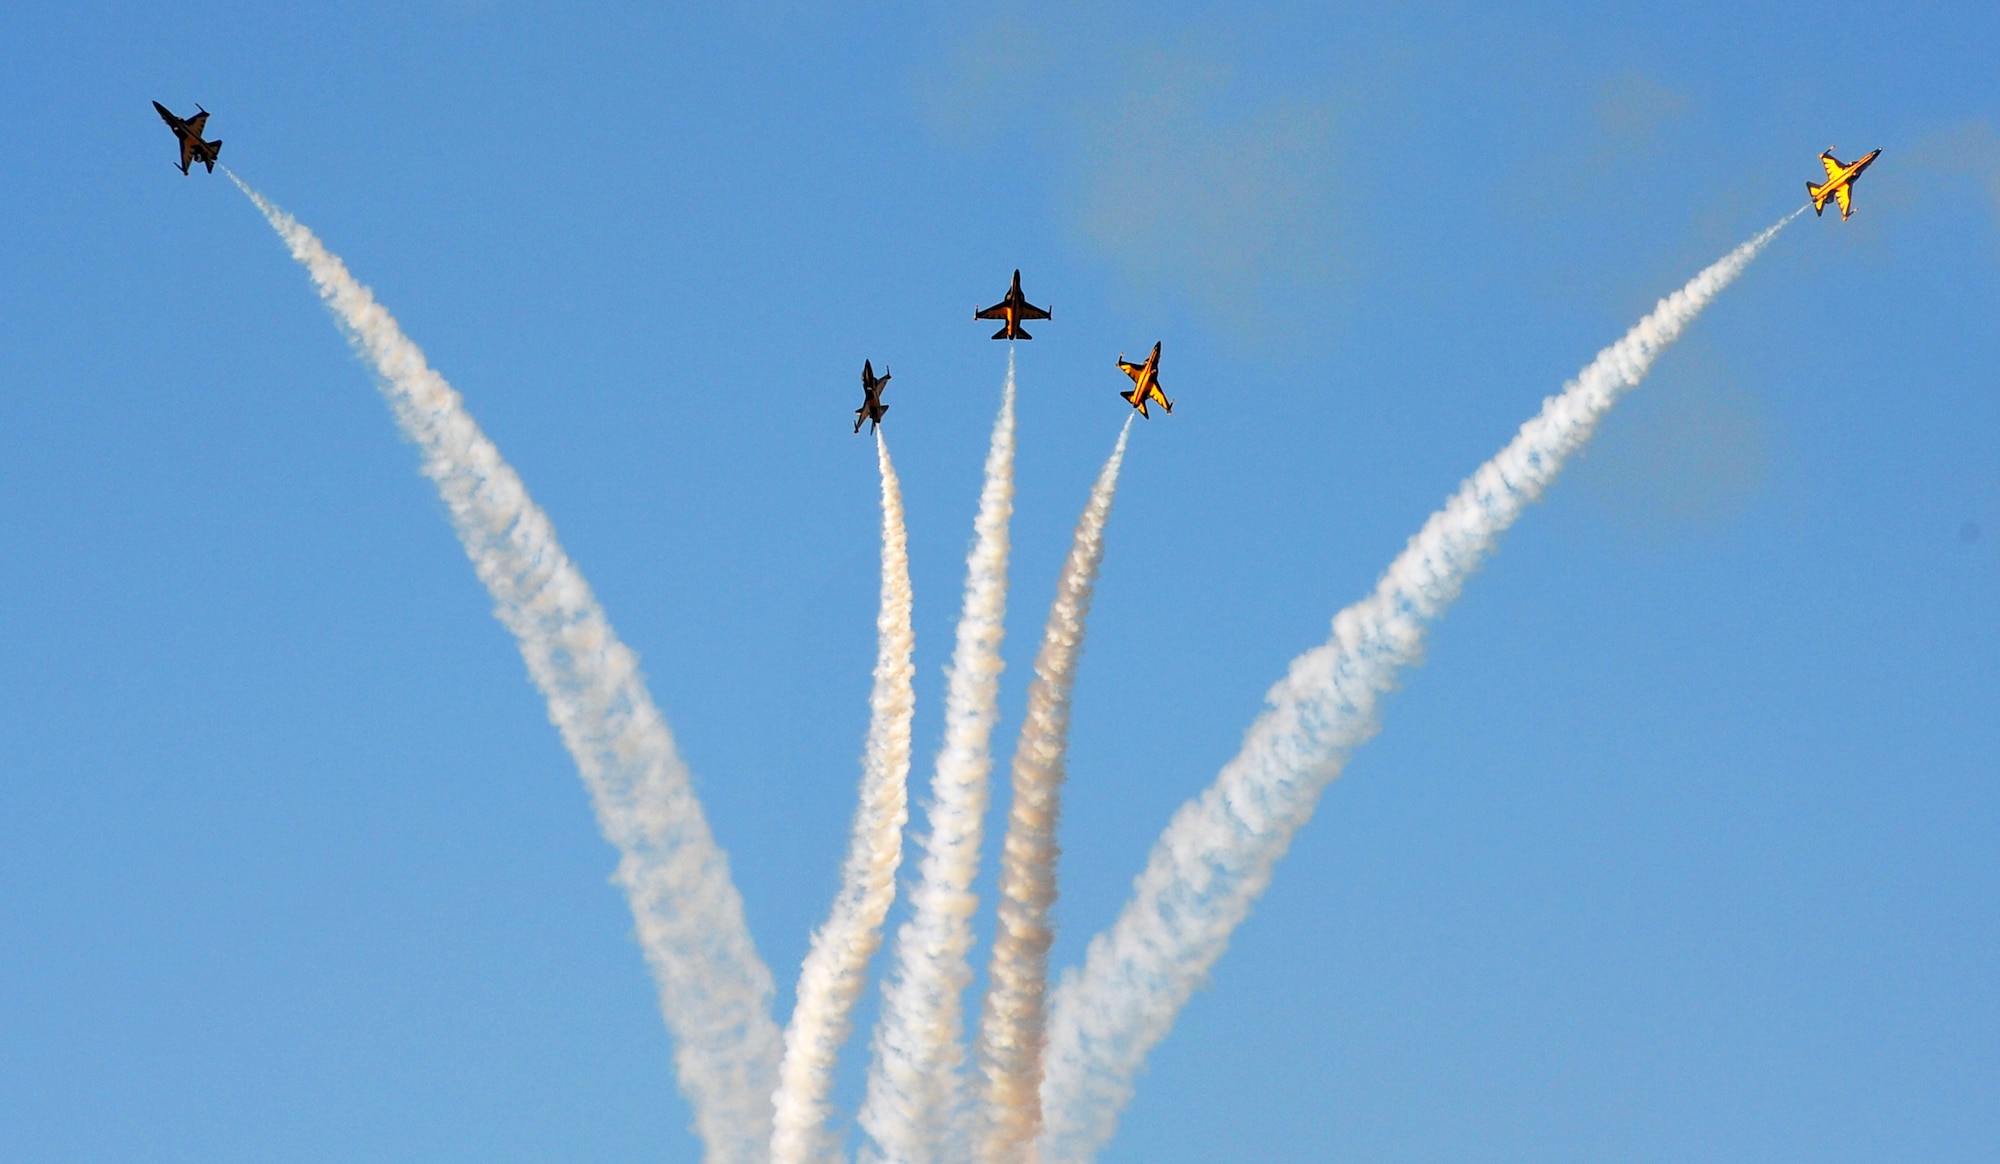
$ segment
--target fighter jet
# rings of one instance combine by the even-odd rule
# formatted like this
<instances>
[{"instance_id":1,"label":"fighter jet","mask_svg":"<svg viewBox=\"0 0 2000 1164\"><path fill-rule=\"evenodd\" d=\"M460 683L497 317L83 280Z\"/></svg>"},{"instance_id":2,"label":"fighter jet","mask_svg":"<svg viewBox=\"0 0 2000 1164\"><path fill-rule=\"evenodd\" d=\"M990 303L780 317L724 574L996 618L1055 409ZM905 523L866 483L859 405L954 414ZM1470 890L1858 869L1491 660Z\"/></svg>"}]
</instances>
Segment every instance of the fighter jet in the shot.
<instances>
[{"instance_id":1,"label":"fighter jet","mask_svg":"<svg viewBox=\"0 0 2000 1164\"><path fill-rule=\"evenodd\" d=\"M1173 404L1163 393L1157 378L1158 368L1162 346L1157 341L1151 353L1143 363L1134 363L1126 360L1121 353L1118 360L1118 367L1131 378L1135 385L1134 389L1121 393L1122 397L1145 417L1150 417L1147 406L1148 400L1159 403L1168 414L1172 412Z\"/></svg>"},{"instance_id":2,"label":"fighter jet","mask_svg":"<svg viewBox=\"0 0 2000 1164\"><path fill-rule=\"evenodd\" d=\"M872 373L872 362L865 360L862 372L862 384L864 391L864 403L856 412L854 431L857 435L864 420L870 422L872 434L890 407L880 399L891 377L890 371L887 367L879 379Z\"/></svg>"},{"instance_id":3,"label":"fighter jet","mask_svg":"<svg viewBox=\"0 0 2000 1164\"><path fill-rule=\"evenodd\" d=\"M1830 146L1820 157L1826 173L1827 181L1819 186L1808 181L1808 190L1816 215L1821 215L1829 196L1837 201L1844 222L1851 214L1851 185L1880 153L1880 149L1875 150L1851 165L1841 163L1833 154Z\"/></svg>"},{"instance_id":4,"label":"fighter jet","mask_svg":"<svg viewBox=\"0 0 2000 1164\"><path fill-rule=\"evenodd\" d=\"M218 158L222 141L204 141L201 136L209 114L198 105L199 112L194 117L183 120L155 100L154 107L178 139L181 149L179 168L184 175L189 173L191 162L198 160L204 163L208 172L212 173Z\"/></svg>"},{"instance_id":5,"label":"fighter jet","mask_svg":"<svg viewBox=\"0 0 2000 1164\"><path fill-rule=\"evenodd\" d=\"M1021 320L1052 319L1051 310L1037 307L1027 302L1021 288L1021 272L1017 269L1014 273L1011 285L1004 299L996 306L976 310L974 319L999 319L1005 321L1003 327L990 338L996 340L1029 340L1033 337L1019 326Z\"/></svg>"}]
</instances>

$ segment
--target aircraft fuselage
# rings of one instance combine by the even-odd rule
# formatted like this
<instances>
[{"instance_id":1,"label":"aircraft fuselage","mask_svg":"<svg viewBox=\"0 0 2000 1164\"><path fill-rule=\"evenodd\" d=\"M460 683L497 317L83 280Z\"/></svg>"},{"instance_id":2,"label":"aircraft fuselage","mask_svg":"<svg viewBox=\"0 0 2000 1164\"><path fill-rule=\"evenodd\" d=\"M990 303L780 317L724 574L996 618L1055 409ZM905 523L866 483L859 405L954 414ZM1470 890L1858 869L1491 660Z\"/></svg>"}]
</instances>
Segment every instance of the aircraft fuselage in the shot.
<instances>
[{"instance_id":1,"label":"aircraft fuselage","mask_svg":"<svg viewBox=\"0 0 2000 1164\"><path fill-rule=\"evenodd\" d=\"M1831 186L1849 185L1874 161L1880 150L1878 149L1853 163L1845 166L1831 182Z\"/></svg>"}]
</instances>

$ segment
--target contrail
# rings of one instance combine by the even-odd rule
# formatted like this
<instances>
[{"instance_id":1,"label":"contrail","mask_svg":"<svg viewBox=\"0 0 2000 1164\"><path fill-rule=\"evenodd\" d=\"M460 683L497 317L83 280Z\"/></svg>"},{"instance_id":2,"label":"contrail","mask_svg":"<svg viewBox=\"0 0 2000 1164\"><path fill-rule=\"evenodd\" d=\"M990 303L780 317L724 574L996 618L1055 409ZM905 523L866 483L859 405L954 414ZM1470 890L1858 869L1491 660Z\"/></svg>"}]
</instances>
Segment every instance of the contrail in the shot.
<instances>
[{"instance_id":1,"label":"contrail","mask_svg":"<svg viewBox=\"0 0 2000 1164\"><path fill-rule=\"evenodd\" d=\"M997 715L1013 485L1015 377L1011 351L1007 379L991 440L947 691L945 741L936 761L924 858L911 896L912 916L896 932L894 974L887 982L860 1122L883 1158L896 1164L934 1164L941 1159L958 1106L963 1060L963 993L971 978L970 960L976 899L970 889L980 857L983 817L989 801L990 739Z\"/></svg>"},{"instance_id":2,"label":"contrail","mask_svg":"<svg viewBox=\"0 0 2000 1164\"><path fill-rule=\"evenodd\" d=\"M547 516L532 502L518 476L464 408L460 395L435 371L390 315L309 230L232 175L302 263L355 349L372 365L401 430L422 452L422 470L436 485L476 572L494 599L496 617L510 630L591 795L602 833L621 851L615 879L625 890L644 953L657 983L662 1014L676 1038L675 1065L710 1164L759 1164L768 1152L779 1041L770 1013L773 979L754 948L723 852L714 841L670 731L643 683L636 655L618 639L580 572L562 550Z\"/></svg>"},{"instance_id":3,"label":"contrail","mask_svg":"<svg viewBox=\"0 0 2000 1164\"><path fill-rule=\"evenodd\" d=\"M1552 483L1566 459L1589 439L1599 419L1720 291L1735 279L1797 211L1704 270L1599 356L1433 515L1381 578L1373 594L1337 615L1329 641L1292 661L1287 677L1267 692L1269 707L1251 727L1242 749L1206 791L1176 812L1135 884L1135 894L1111 929L1092 940L1082 969L1066 972L1056 993L1041 1095L1046 1123L1037 1149L1045 1164L1088 1161L1110 1137L1139 1067L1223 951L1326 785L1338 775L1352 750L1375 732L1377 703L1420 653L1426 626L1445 610L1506 528Z\"/></svg>"},{"instance_id":4,"label":"contrail","mask_svg":"<svg viewBox=\"0 0 2000 1164\"><path fill-rule=\"evenodd\" d=\"M903 504L899 484L882 433L876 432L881 478L882 536L878 647L862 781L841 886L825 924L814 935L800 975L794 1012L785 1032L771 1148L772 1164L807 1164L840 1160L841 1154L827 1126L837 1053L851 1031L851 1012L863 985L866 967L880 944L883 922L893 900L908 813L907 780L911 758L911 725L914 712L912 598Z\"/></svg>"},{"instance_id":5,"label":"contrail","mask_svg":"<svg viewBox=\"0 0 2000 1164\"><path fill-rule=\"evenodd\" d=\"M1040 1088L1044 1040L1047 957L1053 936L1049 913L1056 898L1057 833L1073 689L1104 544L1104 534L1132 424L1129 416L1112 452L1100 471L1074 533L1070 552L1062 568L1029 687L1023 723L1012 760L1012 796L1000 874L997 928L980 1028L979 1059L986 1092L983 1125L974 1128L986 1164L1025 1164L1041 1122Z\"/></svg>"}]
</instances>

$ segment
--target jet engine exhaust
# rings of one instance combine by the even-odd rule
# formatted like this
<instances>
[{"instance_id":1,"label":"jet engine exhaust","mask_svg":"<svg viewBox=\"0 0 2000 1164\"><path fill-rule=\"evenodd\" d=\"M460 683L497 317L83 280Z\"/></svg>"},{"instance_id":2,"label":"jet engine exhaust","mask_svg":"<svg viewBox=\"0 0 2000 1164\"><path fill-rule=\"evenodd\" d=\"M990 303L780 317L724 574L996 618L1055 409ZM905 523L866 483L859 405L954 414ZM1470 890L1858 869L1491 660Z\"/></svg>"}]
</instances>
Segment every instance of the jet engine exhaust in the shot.
<instances>
[{"instance_id":1,"label":"jet engine exhaust","mask_svg":"<svg viewBox=\"0 0 2000 1164\"><path fill-rule=\"evenodd\" d=\"M840 887L826 922L815 932L800 975L794 1012L785 1031L771 1147L772 1164L838 1161L843 1156L827 1127L837 1054L851 1032L853 1007L865 984L866 967L880 945L883 924L895 895L895 879L902 857L902 834L908 818L907 779L911 762L911 727L914 712L912 598L902 492L883 435L875 432L881 478L882 538L878 650L870 701L871 712L859 798Z\"/></svg>"},{"instance_id":2,"label":"jet engine exhaust","mask_svg":"<svg viewBox=\"0 0 2000 1164\"><path fill-rule=\"evenodd\" d=\"M990 800L991 736L996 720L1005 610L1015 442L1015 363L1010 349L1007 378L990 445L947 688L944 743L935 763L924 856L911 895L912 915L897 931L892 971L883 988L882 1009L860 1122L884 1158L902 1164L930 1164L941 1159L960 1101L963 1061L963 993L971 978L970 960L976 899L971 890L981 852L983 817Z\"/></svg>"},{"instance_id":3,"label":"jet engine exhaust","mask_svg":"<svg viewBox=\"0 0 2000 1164\"><path fill-rule=\"evenodd\" d=\"M447 383L389 313L312 232L230 173L303 265L353 347L369 364L402 432L417 448L475 571L494 599L496 616L511 633L591 796L601 830L621 853L614 880L625 890L642 948L658 987L660 1009L676 1040L675 1062L681 1089L690 1101L708 1164L762 1164L769 1147L780 1036L770 1016L773 980L754 948L724 853L714 841L667 723L647 691L635 654L618 639L583 576L563 550L547 517Z\"/></svg>"},{"instance_id":4,"label":"jet engine exhaust","mask_svg":"<svg viewBox=\"0 0 2000 1164\"><path fill-rule=\"evenodd\" d=\"M1104 535L1132 425L1129 415L1113 450L1099 473L1073 534L1072 545L1060 573L1028 691L1023 722L1012 761L1012 797L1000 871L997 927L980 1027L979 1060L987 1100L974 1133L986 1164L1026 1164L1041 1121L1039 1089L1042 1075L1048 952L1054 935L1049 913L1056 898L1057 833L1073 690L1095 584L1104 551Z\"/></svg>"},{"instance_id":5,"label":"jet engine exhaust","mask_svg":"<svg viewBox=\"0 0 2000 1164\"><path fill-rule=\"evenodd\" d=\"M1053 1000L1041 1096L1045 1120L1037 1155L1047 1164L1089 1161L1112 1134L1137 1072L1219 957L1328 783L1338 776L1352 751L1377 731L1377 706L1404 667L1418 659L1427 627L1446 610L1506 529L1552 484L1566 460L1589 440L1598 421L1620 396L1643 380L1654 360L1798 213L1794 213L1742 244L1668 297L1545 404L1500 453L1476 471L1411 540L1367 597L1336 615L1328 642L1299 656L1267 695L1269 707L1253 724L1242 749L1207 790L1178 810L1155 847L1118 922L1091 941L1082 968L1066 972Z\"/></svg>"}]
</instances>

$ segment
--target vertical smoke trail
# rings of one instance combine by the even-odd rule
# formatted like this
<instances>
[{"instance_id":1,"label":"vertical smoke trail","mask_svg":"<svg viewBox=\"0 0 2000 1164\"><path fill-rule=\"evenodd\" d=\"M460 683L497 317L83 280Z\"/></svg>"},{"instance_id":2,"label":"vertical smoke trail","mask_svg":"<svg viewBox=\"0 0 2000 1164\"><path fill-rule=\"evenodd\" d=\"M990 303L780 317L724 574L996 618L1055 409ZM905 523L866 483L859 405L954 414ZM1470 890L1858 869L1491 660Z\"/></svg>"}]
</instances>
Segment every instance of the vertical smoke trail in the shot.
<instances>
[{"instance_id":1,"label":"vertical smoke trail","mask_svg":"<svg viewBox=\"0 0 2000 1164\"><path fill-rule=\"evenodd\" d=\"M899 485L883 436L876 432L881 480L882 536L878 647L863 775L841 886L826 923L815 933L799 979L796 1006L785 1034L775 1103L772 1164L803 1164L839 1160L840 1154L827 1128L834 1071L839 1050L851 1030L851 1011L863 985L866 966L880 944L882 924L893 900L908 813L907 790L914 705L912 599L903 504Z\"/></svg>"},{"instance_id":2,"label":"vertical smoke trail","mask_svg":"<svg viewBox=\"0 0 2000 1164\"><path fill-rule=\"evenodd\" d=\"M1073 535L1072 546L1060 574L1028 692L1024 719L1012 762L1012 797L999 882L998 923L980 1029L980 1066L986 1089L984 1125L975 1128L986 1164L1024 1164L1041 1123L1040 1088L1043 1056L1047 957L1053 934L1048 912L1056 899L1057 832L1073 689L1095 583L1104 550L1104 535L1132 423L1129 416L1110 456L1101 469Z\"/></svg>"},{"instance_id":3,"label":"vertical smoke trail","mask_svg":"<svg viewBox=\"0 0 2000 1164\"><path fill-rule=\"evenodd\" d=\"M547 517L531 500L518 476L392 317L309 230L232 175L304 266L356 350L370 362L403 434L417 446L476 572L494 599L496 617L509 629L592 796L601 831L621 852L615 879L626 892L642 948L658 985L661 1011L677 1040L676 1065L710 1164L756 1164L768 1148L779 1034L769 1015L773 981L753 946L725 856L713 839L667 725L645 687L635 654L618 639L581 574L563 551Z\"/></svg>"},{"instance_id":4,"label":"vertical smoke trail","mask_svg":"<svg viewBox=\"0 0 2000 1164\"><path fill-rule=\"evenodd\" d=\"M883 1158L896 1164L937 1164L945 1150L948 1131L958 1108L963 1057L962 995L969 982L975 898L970 889L980 857L983 817L989 801L990 738L996 720L1013 490L1015 374L1011 351L1003 400L992 434L947 691L945 741L936 761L924 858L911 896L912 914L896 934L894 972L884 988L883 1011L874 1040L874 1057L860 1120Z\"/></svg>"},{"instance_id":5,"label":"vertical smoke trail","mask_svg":"<svg viewBox=\"0 0 2000 1164\"><path fill-rule=\"evenodd\" d=\"M1113 928L1092 940L1082 969L1066 973L1056 994L1042 1091L1045 1125L1039 1148L1042 1161L1086 1162L1111 1135L1138 1068L1217 959L1326 785L1338 775L1351 751L1376 731L1376 707L1403 667L1419 658L1426 626L1450 604L1504 530L1551 484L1566 459L1589 439L1600 417L1646 374L1653 361L1797 212L1743 244L1664 300L1622 339L1605 350L1429 519L1367 597L1336 616L1329 641L1299 657L1266 696L1270 706L1253 725L1241 750L1210 788L1178 811L1154 849L1131 899Z\"/></svg>"}]
</instances>

